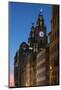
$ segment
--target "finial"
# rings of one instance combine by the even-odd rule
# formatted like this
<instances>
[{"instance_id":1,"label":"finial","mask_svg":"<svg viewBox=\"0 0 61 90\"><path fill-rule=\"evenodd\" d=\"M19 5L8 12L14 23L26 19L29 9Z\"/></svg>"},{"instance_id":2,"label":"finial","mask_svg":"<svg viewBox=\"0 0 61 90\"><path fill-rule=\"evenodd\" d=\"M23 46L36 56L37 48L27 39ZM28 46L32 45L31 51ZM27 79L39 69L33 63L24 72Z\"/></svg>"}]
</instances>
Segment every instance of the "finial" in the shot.
<instances>
[{"instance_id":1,"label":"finial","mask_svg":"<svg viewBox=\"0 0 61 90\"><path fill-rule=\"evenodd\" d=\"M43 11L42 7L39 12L39 15L41 15Z\"/></svg>"}]
</instances>

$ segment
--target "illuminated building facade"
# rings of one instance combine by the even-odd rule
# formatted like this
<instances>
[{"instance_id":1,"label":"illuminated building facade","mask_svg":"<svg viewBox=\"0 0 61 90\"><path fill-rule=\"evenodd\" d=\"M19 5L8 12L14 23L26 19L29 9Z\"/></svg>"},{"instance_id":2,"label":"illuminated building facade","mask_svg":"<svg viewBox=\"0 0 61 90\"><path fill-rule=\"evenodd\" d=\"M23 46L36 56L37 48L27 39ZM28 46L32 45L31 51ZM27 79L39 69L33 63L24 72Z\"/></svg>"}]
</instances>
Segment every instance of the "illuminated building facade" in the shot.
<instances>
[{"instance_id":1,"label":"illuminated building facade","mask_svg":"<svg viewBox=\"0 0 61 90\"><path fill-rule=\"evenodd\" d=\"M21 44L19 51L19 66L18 71L19 69L18 73L19 77L18 75L19 80L18 78L19 83L18 83L20 88L20 86L30 86L32 81L29 81L32 80L31 76L30 77L31 73L31 62L29 62L33 60L31 59L33 59L31 49L30 51L28 46L25 42ZM30 78L31 78L31 79L30 79Z\"/></svg>"},{"instance_id":2,"label":"illuminated building facade","mask_svg":"<svg viewBox=\"0 0 61 90\"><path fill-rule=\"evenodd\" d=\"M46 85L46 80L47 82L46 77L46 54L45 56L46 52L46 49L42 49L37 55L36 60L36 83L37 87L39 85Z\"/></svg>"},{"instance_id":3,"label":"illuminated building facade","mask_svg":"<svg viewBox=\"0 0 61 90\"><path fill-rule=\"evenodd\" d=\"M35 74L34 71L35 73L34 68L35 63L34 65L35 61L35 56L33 52L29 46L24 42L20 45L18 52L17 52L15 57L14 60L15 58L14 67L14 75L15 87L19 87L28 86L33 86L34 82L35 82L34 80L35 76L34 78Z\"/></svg>"},{"instance_id":4,"label":"illuminated building facade","mask_svg":"<svg viewBox=\"0 0 61 90\"><path fill-rule=\"evenodd\" d=\"M44 48L37 54L36 61L36 86L45 85L49 85L49 47L45 48Z\"/></svg>"}]
</instances>

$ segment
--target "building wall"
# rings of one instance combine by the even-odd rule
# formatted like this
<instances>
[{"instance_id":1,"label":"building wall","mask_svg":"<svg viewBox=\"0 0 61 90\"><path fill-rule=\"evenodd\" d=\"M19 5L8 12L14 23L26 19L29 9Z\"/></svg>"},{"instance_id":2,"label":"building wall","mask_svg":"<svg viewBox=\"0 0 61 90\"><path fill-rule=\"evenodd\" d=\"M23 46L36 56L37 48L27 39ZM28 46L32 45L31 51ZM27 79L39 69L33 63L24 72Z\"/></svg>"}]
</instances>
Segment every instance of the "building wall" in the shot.
<instances>
[{"instance_id":1,"label":"building wall","mask_svg":"<svg viewBox=\"0 0 61 90\"><path fill-rule=\"evenodd\" d=\"M20 88L21 85L21 87L26 86L33 86L33 55L32 51L28 50L26 50L26 51L21 54L23 55L20 55L19 59L19 63L18 76L19 74L18 78L20 79L18 79L19 83L18 83Z\"/></svg>"},{"instance_id":2,"label":"building wall","mask_svg":"<svg viewBox=\"0 0 61 90\"><path fill-rule=\"evenodd\" d=\"M50 85L57 84L59 84L59 6L55 5L53 6L52 7L52 23L51 21L52 26L51 24L52 29L51 33L51 37L50 50L49 48L50 54Z\"/></svg>"},{"instance_id":3,"label":"building wall","mask_svg":"<svg viewBox=\"0 0 61 90\"><path fill-rule=\"evenodd\" d=\"M46 49L42 49L37 55L36 60L36 85L47 85L47 81L48 81L46 73L46 64L47 56L46 58L47 54Z\"/></svg>"}]
</instances>

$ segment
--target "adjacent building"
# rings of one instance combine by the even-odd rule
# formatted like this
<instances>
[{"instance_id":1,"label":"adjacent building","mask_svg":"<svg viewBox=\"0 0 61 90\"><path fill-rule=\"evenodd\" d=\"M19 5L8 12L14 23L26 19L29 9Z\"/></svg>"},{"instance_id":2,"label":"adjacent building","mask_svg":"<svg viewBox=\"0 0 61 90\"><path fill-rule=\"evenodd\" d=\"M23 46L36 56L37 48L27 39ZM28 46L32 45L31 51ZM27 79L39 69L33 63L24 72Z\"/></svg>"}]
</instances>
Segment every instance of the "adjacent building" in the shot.
<instances>
[{"instance_id":1,"label":"adjacent building","mask_svg":"<svg viewBox=\"0 0 61 90\"><path fill-rule=\"evenodd\" d=\"M57 5L53 5L52 8L52 16L51 27L52 29L50 33L49 32L50 38L51 43L50 41L49 52L49 56L50 60L49 58L50 68L50 73L49 77L50 75L50 80L49 81L50 85L55 85L59 84L59 6Z\"/></svg>"}]
</instances>

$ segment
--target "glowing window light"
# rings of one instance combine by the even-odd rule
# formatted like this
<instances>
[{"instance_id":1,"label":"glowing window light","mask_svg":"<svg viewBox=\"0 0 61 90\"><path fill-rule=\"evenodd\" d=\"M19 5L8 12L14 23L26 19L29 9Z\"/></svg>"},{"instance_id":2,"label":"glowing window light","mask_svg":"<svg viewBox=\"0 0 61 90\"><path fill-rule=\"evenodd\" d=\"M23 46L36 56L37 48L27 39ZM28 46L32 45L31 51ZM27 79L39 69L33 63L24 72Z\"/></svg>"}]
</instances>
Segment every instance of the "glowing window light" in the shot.
<instances>
[{"instance_id":1,"label":"glowing window light","mask_svg":"<svg viewBox=\"0 0 61 90\"><path fill-rule=\"evenodd\" d=\"M26 82L26 86L29 86L29 84L30 83Z\"/></svg>"},{"instance_id":2,"label":"glowing window light","mask_svg":"<svg viewBox=\"0 0 61 90\"><path fill-rule=\"evenodd\" d=\"M50 64L50 70L52 70L52 66Z\"/></svg>"}]
</instances>

